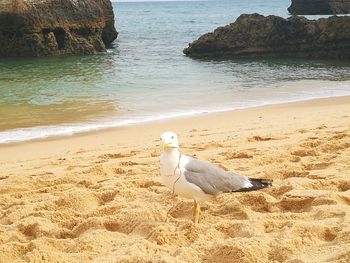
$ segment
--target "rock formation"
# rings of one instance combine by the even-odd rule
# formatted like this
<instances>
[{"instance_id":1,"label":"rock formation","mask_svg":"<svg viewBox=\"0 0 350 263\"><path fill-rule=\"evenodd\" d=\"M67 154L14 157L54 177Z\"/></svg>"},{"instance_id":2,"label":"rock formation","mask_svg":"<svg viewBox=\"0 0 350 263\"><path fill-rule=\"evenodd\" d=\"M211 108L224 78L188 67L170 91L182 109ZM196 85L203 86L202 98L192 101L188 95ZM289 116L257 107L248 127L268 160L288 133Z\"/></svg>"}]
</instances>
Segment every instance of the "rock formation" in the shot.
<instances>
[{"instance_id":1,"label":"rock formation","mask_svg":"<svg viewBox=\"0 0 350 263\"><path fill-rule=\"evenodd\" d=\"M350 58L350 17L338 17L334 16L315 20L309 20L303 17L299 17L293 16L287 19L275 16L264 16L257 14L243 14L233 23L224 27L219 27L212 33L208 33L202 36L197 40L191 43L188 48L184 49L184 53L189 56L195 57L216 56L244 57L275 56L292 56L322 58Z\"/></svg>"},{"instance_id":2,"label":"rock formation","mask_svg":"<svg viewBox=\"0 0 350 263\"><path fill-rule=\"evenodd\" d=\"M13 56L39 56L69 54L90 54L96 52L105 51L106 49L117 36L117 32L114 26L114 14L110 0L0 0L0 57Z\"/></svg>"},{"instance_id":3,"label":"rock formation","mask_svg":"<svg viewBox=\"0 0 350 263\"><path fill-rule=\"evenodd\" d=\"M350 0L292 0L291 6L288 9L289 13L295 15L311 15L332 14L348 14L350 11Z\"/></svg>"}]
</instances>

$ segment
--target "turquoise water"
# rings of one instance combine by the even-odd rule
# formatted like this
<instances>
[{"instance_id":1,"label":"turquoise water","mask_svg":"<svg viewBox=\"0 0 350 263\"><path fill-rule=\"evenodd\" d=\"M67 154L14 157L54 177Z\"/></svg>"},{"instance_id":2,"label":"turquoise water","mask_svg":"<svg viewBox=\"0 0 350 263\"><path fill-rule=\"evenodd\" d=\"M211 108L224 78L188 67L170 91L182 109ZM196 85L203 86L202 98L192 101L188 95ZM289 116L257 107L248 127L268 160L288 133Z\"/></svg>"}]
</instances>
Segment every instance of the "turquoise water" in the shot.
<instances>
[{"instance_id":1,"label":"turquoise water","mask_svg":"<svg viewBox=\"0 0 350 263\"><path fill-rule=\"evenodd\" d=\"M70 56L48 58L0 59L0 143L26 140L44 137L62 135L159 119L206 112L221 111L267 104L333 96L350 95L350 61L289 59L256 59L216 60L197 60L188 58L182 54L182 50L192 41L201 35L218 27L232 22L242 13L252 13L271 14L287 17L287 8L290 4L290 0L260 0L244 1L233 0L227 1L163 2L113 3L117 19L116 26L120 34L114 44L114 48L103 54L88 56Z\"/></svg>"}]
</instances>

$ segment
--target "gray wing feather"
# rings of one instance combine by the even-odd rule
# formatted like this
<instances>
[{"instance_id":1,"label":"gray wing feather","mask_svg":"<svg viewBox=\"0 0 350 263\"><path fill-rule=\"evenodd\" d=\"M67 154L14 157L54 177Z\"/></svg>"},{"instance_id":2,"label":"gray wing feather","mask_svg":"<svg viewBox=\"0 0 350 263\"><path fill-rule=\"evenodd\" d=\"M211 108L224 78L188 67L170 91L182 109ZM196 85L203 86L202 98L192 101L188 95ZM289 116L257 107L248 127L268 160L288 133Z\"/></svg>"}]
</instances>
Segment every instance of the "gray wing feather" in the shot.
<instances>
[{"instance_id":1,"label":"gray wing feather","mask_svg":"<svg viewBox=\"0 0 350 263\"><path fill-rule=\"evenodd\" d=\"M187 181L196 185L202 189L206 194L216 195L220 193L228 192L232 192L246 187L246 183L249 183L249 178L230 172L225 171L222 169L207 162L202 161L194 159L189 157L190 161L185 165L184 175Z\"/></svg>"}]
</instances>

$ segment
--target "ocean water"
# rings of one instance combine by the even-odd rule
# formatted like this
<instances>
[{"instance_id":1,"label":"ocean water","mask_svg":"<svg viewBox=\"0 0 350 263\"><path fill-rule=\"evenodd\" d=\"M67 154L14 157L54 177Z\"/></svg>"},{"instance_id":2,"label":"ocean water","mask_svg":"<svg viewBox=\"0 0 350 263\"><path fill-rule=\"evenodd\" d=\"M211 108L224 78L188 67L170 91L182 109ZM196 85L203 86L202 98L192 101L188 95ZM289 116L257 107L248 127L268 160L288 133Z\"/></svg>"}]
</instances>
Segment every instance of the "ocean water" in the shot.
<instances>
[{"instance_id":1,"label":"ocean water","mask_svg":"<svg viewBox=\"0 0 350 263\"><path fill-rule=\"evenodd\" d=\"M266 15L271 14L288 17L287 8L290 4L290 0L253 0L249 1L231 0L227 1L160 2L113 3L116 16L116 25L119 35L112 49L105 53L88 56L68 56L44 58L0 59L0 143L28 140L52 136L59 136L99 129L180 116L236 109L268 104L334 96L350 95L350 61L297 59L290 58L215 60L201 60L188 58L181 52L189 43L205 33L212 31L217 27L231 23L242 13L260 13Z\"/></svg>"}]
</instances>

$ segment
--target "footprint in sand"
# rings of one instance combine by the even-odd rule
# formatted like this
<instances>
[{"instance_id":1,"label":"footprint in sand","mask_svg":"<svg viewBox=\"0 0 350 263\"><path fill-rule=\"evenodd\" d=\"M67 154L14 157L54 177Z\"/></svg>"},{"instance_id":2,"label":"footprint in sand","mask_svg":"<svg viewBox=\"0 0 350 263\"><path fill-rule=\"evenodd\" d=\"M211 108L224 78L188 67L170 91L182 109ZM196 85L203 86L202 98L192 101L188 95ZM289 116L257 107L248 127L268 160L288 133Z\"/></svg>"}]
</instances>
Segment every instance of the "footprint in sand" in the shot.
<instances>
[{"instance_id":1,"label":"footprint in sand","mask_svg":"<svg viewBox=\"0 0 350 263\"><path fill-rule=\"evenodd\" d=\"M120 175L121 174L126 174L127 172L127 171L121 168L113 168L113 173L116 174Z\"/></svg>"},{"instance_id":2,"label":"footprint in sand","mask_svg":"<svg viewBox=\"0 0 350 263\"><path fill-rule=\"evenodd\" d=\"M312 163L304 164L303 167L307 170L322 170L328 167L333 164L330 162L319 162L317 163Z\"/></svg>"},{"instance_id":3,"label":"footprint in sand","mask_svg":"<svg viewBox=\"0 0 350 263\"><path fill-rule=\"evenodd\" d=\"M130 161L126 161L124 162L120 162L120 165L123 166L132 166L139 165L141 164L136 162Z\"/></svg>"},{"instance_id":4,"label":"footprint in sand","mask_svg":"<svg viewBox=\"0 0 350 263\"><path fill-rule=\"evenodd\" d=\"M275 210L275 199L271 196L267 194L263 193L250 193L252 194L241 195L238 199L241 204L245 206L247 206L252 210L256 212L271 212Z\"/></svg>"},{"instance_id":5,"label":"footprint in sand","mask_svg":"<svg viewBox=\"0 0 350 263\"><path fill-rule=\"evenodd\" d=\"M30 240L35 239L42 236L52 236L52 233L55 228L55 226L50 220L45 218L32 217L28 217L23 220L17 225L17 229Z\"/></svg>"},{"instance_id":6,"label":"footprint in sand","mask_svg":"<svg viewBox=\"0 0 350 263\"><path fill-rule=\"evenodd\" d=\"M232 242L228 242L215 244L207 250L203 256L199 261L207 263L212 262L240 262L244 263L251 262L268 262L266 258L265 259L263 254L259 253L260 254L257 258L257 252L256 250L259 245L251 243L247 244L240 242L236 242L230 241ZM260 248L262 251L266 251L264 247L260 243Z\"/></svg>"},{"instance_id":7,"label":"footprint in sand","mask_svg":"<svg viewBox=\"0 0 350 263\"><path fill-rule=\"evenodd\" d=\"M140 181L139 187L142 188L149 188L154 186L158 187L162 187L164 186L161 182L155 181L142 181L141 183Z\"/></svg>"},{"instance_id":8,"label":"footprint in sand","mask_svg":"<svg viewBox=\"0 0 350 263\"><path fill-rule=\"evenodd\" d=\"M181 201L181 202L174 204L172 208L169 211L169 215L174 218L186 218L190 220L191 218L190 216L192 212L192 202L185 201Z\"/></svg>"},{"instance_id":9,"label":"footprint in sand","mask_svg":"<svg viewBox=\"0 0 350 263\"><path fill-rule=\"evenodd\" d=\"M347 133L343 132L336 132L336 135L335 135L330 138L335 139L342 139L346 137L350 137L349 136Z\"/></svg>"},{"instance_id":10,"label":"footprint in sand","mask_svg":"<svg viewBox=\"0 0 350 263\"><path fill-rule=\"evenodd\" d=\"M211 142L204 145L203 147L205 150L210 149L221 148L223 148L226 147L222 144L217 142L211 141Z\"/></svg>"},{"instance_id":11,"label":"footprint in sand","mask_svg":"<svg viewBox=\"0 0 350 263\"><path fill-rule=\"evenodd\" d=\"M113 221L106 221L108 222L104 222L104 225L105 229L111 232L121 232L121 230L122 226L118 223Z\"/></svg>"},{"instance_id":12,"label":"footprint in sand","mask_svg":"<svg viewBox=\"0 0 350 263\"><path fill-rule=\"evenodd\" d=\"M253 158L253 156L246 152L240 151L242 152L236 151L231 151L233 152L228 152L220 153L220 155L224 156L226 160L235 159L242 159Z\"/></svg>"},{"instance_id":13,"label":"footprint in sand","mask_svg":"<svg viewBox=\"0 0 350 263\"><path fill-rule=\"evenodd\" d=\"M100 155L99 158L108 159L116 159L121 158L130 157L134 155L135 155L135 153L131 153L131 152L127 154L117 153L113 153Z\"/></svg>"},{"instance_id":14,"label":"footprint in sand","mask_svg":"<svg viewBox=\"0 0 350 263\"><path fill-rule=\"evenodd\" d=\"M317 152L316 154L315 150L311 149L304 148L300 148L298 149L297 149L291 152L291 156L292 155L300 157L313 156L317 156Z\"/></svg>"},{"instance_id":15,"label":"footprint in sand","mask_svg":"<svg viewBox=\"0 0 350 263\"><path fill-rule=\"evenodd\" d=\"M226 236L230 238L235 238L239 237L244 238L249 238L255 236L259 234L259 230L255 227L246 223L233 223L229 222L231 223L222 223L216 226L215 228Z\"/></svg>"},{"instance_id":16,"label":"footprint in sand","mask_svg":"<svg viewBox=\"0 0 350 263\"><path fill-rule=\"evenodd\" d=\"M301 161L301 158L298 156L294 156L292 155L290 159L290 162L292 162L296 163Z\"/></svg>"},{"instance_id":17,"label":"footprint in sand","mask_svg":"<svg viewBox=\"0 0 350 263\"><path fill-rule=\"evenodd\" d=\"M226 202L228 203L221 204L220 207L214 210L212 210L211 214L213 214L215 216L220 216L225 218L241 220L245 220L248 219L248 214L245 210L245 208L241 203L237 202Z\"/></svg>"},{"instance_id":18,"label":"footprint in sand","mask_svg":"<svg viewBox=\"0 0 350 263\"><path fill-rule=\"evenodd\" d=\"M247 140L249 142L253 142L268 141L273 140L273 138L271 137L253 136L252 137L248 137Z\"/></svg>"},{"instance_id":19,"label":"footprint in sand","mask_svg":"<svg viewBox=\"0 0 350 263\"><path fill-rule=\"evenodd\" d=\"M307 141L300 144L300 147L311 148L315 148L321 145L322 144L322 140L320 140L317 138L312 138L314 139L307 140Z\"/></svg>"},{"instance_id":20,"label":"footprint in sand","mask_svg":"<svg viewBox=\"0 0 350 263\"><path fill-rule=\"evenodd\" d=\"M309 173L308 171L304 171L304 170L297 167L291 168L286 168L279 171L280 177L286 179L284 178L299 177L304 177L308 175Z\"/></svg>"},{"instance_id":21,"label":"footprint in sand","mask_svg":"<svg viewBox=\"0 0 350 263\"><path fill-rule=\"evenodd\" d=\"M298 213L302 212L306 212L310 211L312 202L313 202L314 198L310 197L292 197L286 196L282 198L282 200L277 203L277 206L283 211L294 212L298 212Z\"/></svg>"},{"instance_id":22,"label":"footprint in sand","mask_svg":"<svg viewBox=\"0 0 350 263\"><path fill-rule=\"evenodd\" d=\"M350 142L341 142L333 140L334 141L330 140L328 143L321 147L321 151L325 153L338 153L336 152L347 150L345 149L350 148Z\"/></svg>"},{"instance_id":23,"label":"footprint in sand","mask_svg":"<svg viewBox=\"0 0 350 263\"><path fill-rule=\"evenodd\" d=\"M99 193L99 201L100 205L104 205L114 200L115 196L120 192L117 190L110 190L108 191L104 191L106 192Z\"/></svg>"}]
</instances>

